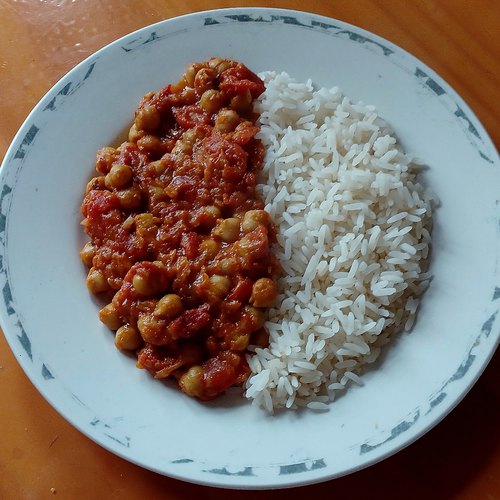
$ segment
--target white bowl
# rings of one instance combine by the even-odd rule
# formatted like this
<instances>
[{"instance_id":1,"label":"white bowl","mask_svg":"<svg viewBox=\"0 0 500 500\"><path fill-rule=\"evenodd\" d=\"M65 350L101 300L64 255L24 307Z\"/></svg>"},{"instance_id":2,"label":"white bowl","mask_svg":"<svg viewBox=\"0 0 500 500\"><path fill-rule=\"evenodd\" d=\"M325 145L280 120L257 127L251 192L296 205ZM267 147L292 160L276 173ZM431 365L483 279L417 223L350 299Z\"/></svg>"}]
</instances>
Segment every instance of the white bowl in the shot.
<instances>
[{"instance_id":1,"label":"white bowl","mask_svg":"<svg viewBox=\"0 0 500 500\"><path fill-rule=\"evenodd\" d=\"M0 204L1 287L3 291L0 312L5 335L20 364L40 392L68 421L102 446L128 460L155 471L192 482L226 487L253 488L295 486L334 478L373 464L406 446L439 422L464 396L482 372L499 342L500 275L498 266L500 158L486 132L463 100L432 70L392 43L342 22L307 13L259 8L202 12L165 21L126 36L89 57L53 87L28 117L7 153L1 171ZM396 339L377 369L366 374L364 387L351 389L325 412L286 412L271 416L248 403L236 392L204 405L183 395L172 385L155 382L146 371L136 370L134 360L115 349L112 334L97 320L98 305L85 288L86 271L77 255L84 241L80 210L84 185L92 174L95 150L113 143L130 122L141 95L177 80L189 62L204 60L214 55L240 60L256 72L267 69L284 70L300 80L309 78L322 87L337 85L349 96L374 105L396 131L406 151L419 157L430 167L424 177L442 201L434 222L432 271L435 278L424 298L415 330Z\"/></svg>"}]
</instances>

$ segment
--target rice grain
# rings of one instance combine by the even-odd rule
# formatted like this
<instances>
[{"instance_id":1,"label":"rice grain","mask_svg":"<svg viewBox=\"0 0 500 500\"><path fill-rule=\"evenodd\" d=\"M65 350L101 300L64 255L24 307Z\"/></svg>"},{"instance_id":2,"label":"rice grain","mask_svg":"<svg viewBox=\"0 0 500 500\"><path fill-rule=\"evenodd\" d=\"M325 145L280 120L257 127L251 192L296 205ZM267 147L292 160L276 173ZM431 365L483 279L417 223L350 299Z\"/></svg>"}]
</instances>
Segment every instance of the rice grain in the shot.
<instances>
[{"instance_id":1,"label":"rice grain","mask_svg":"<svg viewBox=\"0 0 500 500\"><path fill-rule=\"evenodd\" d=\"M269 348L250 347L249 365L252 373L246 383L246 396L271 413L277 408L307 407L313 410L326 410L338 391L343 391L352 383L362 385L361 375L364 367L377 359L381 348L396 332L412 328L421 295L427 287L430 276L426 271L429 248L433 199L416 180L418 168L401 149L388 126L378 115L374 107L352 102L335 88L314 89L311 82L298 83L285 73L267 72L261 75L267 86L258 103L261 131L259 136L266 148L260 192L278 230L275 250L284 271L278 282L278 300L265 325L270 335Z\"/></svg>"}]
</instances>

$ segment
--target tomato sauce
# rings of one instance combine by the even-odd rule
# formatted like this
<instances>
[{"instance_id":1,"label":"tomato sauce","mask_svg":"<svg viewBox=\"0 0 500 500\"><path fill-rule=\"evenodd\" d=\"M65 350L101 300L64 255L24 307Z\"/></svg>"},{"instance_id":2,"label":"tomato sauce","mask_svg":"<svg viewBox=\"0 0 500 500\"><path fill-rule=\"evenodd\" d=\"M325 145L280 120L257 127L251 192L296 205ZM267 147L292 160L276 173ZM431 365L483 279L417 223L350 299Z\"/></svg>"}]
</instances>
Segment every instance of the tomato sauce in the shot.
<instances>
[{"instance_id":1,"label":"tomato sauce","mask_svg":"<svg viewBox=\"0 0 500 500\"><path fill-rule=\"evenodd\" d=\"M265 151L259 139L253 102L264 90L263 82L242 63L213 57L207 62L191 64L179 82L144 96L139 105L127 140L117 148L105 147L98 151L96 161L97 176L89 182L82 205L83 226L90 239L79 255L89 268L87 284L90 291L104 298L108 303L100 312L100 319L115 333L115 343L119 349L137 352L137 367L146 369L157 378L175 377L184 393L203 400L212 399L233 385L241 384L248 377L247 346L251 343L265 344L267 335L263 327L266 308L272 306L277 293L274 279L279 267L270 247L275 238L275 228L255 190Z\"/></svg>"}]
</instances>

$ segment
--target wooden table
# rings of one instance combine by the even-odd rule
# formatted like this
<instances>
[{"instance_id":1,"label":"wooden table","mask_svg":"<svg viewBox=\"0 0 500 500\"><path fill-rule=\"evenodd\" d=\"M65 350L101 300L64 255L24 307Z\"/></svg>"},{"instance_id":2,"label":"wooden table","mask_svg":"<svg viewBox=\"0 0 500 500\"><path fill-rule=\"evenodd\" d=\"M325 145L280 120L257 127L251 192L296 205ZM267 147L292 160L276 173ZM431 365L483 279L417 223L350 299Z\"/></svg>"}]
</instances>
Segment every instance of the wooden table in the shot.
<instances>
[{"instance_id":1,"label":"wooden table","mask_svg":"<svg viewBox=\"0 0 500 500\"><path fill-rule=\"evenodd\" d=\"M189 484L158 475L131 464L109 453L82 435L53 410L30 383L0 334L0 499L111 499L263 498L276 499L285 494L295 498L409 498L500 499L500 353L496 354L486 371L464 401L440 424L417 442L390 459L355 474L322 484L287 491L233 492ZM354 24L382 36L406 49L433 68L457 90L477 114L498 147L500 142L500 2L495 0L317 0L309 3L293 0L242 1L236 4L226 0L185 0L181 3L170 0L110 0L103 2L96 0L0 0L0 124L0 152L2 156L28 113L47 90L72 67L96 50L119 37L151 23L189 12L240 5L278 7L308 10Z\"/></svg>"}]
</instances>

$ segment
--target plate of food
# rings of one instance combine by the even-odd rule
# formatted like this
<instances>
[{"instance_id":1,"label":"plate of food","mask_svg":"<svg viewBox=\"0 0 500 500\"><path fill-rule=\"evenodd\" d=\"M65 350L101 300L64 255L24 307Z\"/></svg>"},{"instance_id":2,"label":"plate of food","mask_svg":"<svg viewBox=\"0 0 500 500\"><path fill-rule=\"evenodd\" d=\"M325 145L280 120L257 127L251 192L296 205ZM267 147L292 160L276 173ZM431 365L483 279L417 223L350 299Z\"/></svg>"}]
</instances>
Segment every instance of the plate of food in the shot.
<instances>
[{"instance_id":1,"label":"plate of food","mask_svg":"<svg viewBox=\"0 0 500 500\"><path fill-rule=\"evenodd\" d=\"M117 40L83 61L56 84L32 111L8 150L1 169L0 211L1 287L0 317L6 338L26 374L54 408L85 435L117 455L156 472L195 483L232 488L276 488L303 485L339 477L378 462L415 441L448 414L476 382L499 343L499 203L500 159L484 128L461 97L431 69L394 44L346 23L304 12L259 8L239 8L194 13L152 25Z\"/></svg>"}]
</instances>

